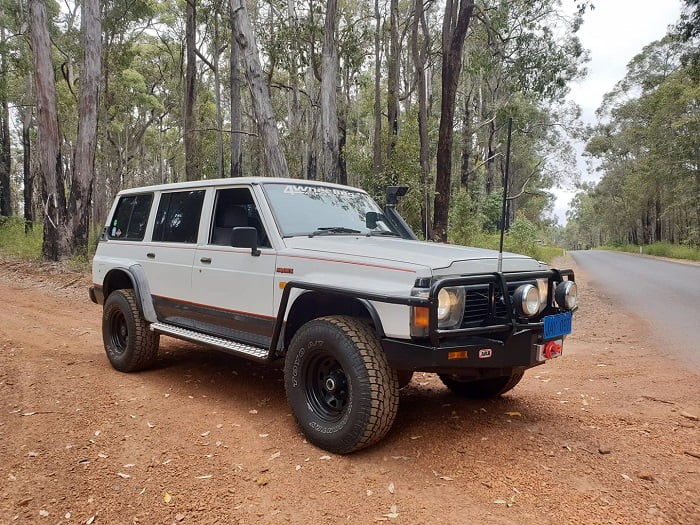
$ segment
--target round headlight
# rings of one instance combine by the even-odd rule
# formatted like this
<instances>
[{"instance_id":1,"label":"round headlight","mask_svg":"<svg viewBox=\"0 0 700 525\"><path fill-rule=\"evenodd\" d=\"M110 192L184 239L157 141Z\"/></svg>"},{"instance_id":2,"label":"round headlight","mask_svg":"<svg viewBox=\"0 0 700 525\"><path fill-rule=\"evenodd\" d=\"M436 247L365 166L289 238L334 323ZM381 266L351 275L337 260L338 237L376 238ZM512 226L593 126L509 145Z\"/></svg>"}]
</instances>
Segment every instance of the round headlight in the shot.
<instances>
[{"instance_id":1,"label":"round headlight","mask_svg":"<svg viewBox=\"0 0 700 525\"><path fill-rule=\"evenodd\" d=\"M529 284L525 284L516 289L513 296L513 300L516 310L521 316L528 317L533 317L538 313L540 306L540 294L538 290L535 286Z\"/></svg>"},{"instance_id":2,"label":"round headlight","mask_svg":"<svg viewBox=\"0 0 700 525\"><path fill-rule=\"evenodd\" d=\"M563 281L556 286L555 293L555 299L559 307L569 310L573 309L577 304L577 286L575 282L571 281Z\"/></svg>"},{"instance_id":3,"label":"round headlight","mask_svg":"<svg viewBox=\"0 0 700 525\"><path fill-rule=\"evenodd\" d=\"M451 310L456 303L456 298L455 294L444 288L439 291L438 297L438 308L437 313L439 321L442 321L449 317Z\"/></svg>"}]
</instances>

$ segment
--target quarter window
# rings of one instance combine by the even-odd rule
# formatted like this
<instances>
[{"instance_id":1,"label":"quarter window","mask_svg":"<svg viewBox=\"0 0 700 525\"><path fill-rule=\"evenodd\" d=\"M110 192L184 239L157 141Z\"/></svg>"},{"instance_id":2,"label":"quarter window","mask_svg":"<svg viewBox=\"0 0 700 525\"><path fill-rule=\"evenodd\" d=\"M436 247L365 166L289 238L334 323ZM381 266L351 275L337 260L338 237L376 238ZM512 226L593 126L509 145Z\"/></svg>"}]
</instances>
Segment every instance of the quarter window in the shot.
<instances>
[{"instance_id":1,"label":"quarter window","mask_svg":"<svg viewBox=\"0 0 700 525\"><path fill-rule=\"evenodd\" d=\"M154 228L153 241L191 243L196 243L205 190L179 192L163 193L161 196Z\"/></svg>"},{"instance_id":2,"label":"quarter window","mask_svg":"<svg viewBox=\"0 0 700 525\"><path fill-rule=\"evenodd\" d=\"M107 233L109 238L115 240L134 240L139 241L143 240L150 211L153 198L153 194L144 194L142 195L130 195L121 197L118 203Z\"/></svg>"}]
</instances>

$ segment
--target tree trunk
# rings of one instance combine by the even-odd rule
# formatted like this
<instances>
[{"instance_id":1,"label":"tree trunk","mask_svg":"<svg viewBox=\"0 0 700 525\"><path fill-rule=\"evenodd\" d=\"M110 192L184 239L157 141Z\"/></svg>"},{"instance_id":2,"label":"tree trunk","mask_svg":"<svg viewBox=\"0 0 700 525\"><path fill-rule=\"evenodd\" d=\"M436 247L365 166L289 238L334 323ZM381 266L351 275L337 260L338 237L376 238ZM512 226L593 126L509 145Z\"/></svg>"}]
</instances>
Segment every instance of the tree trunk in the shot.
<instances>
[{"instance_id":1,"label":"tree trunk","mask_svg":"<svg viewBox=\"0 0 700 525\"><path fill-rule=\"evenodd\" d=\"M240 88L242 81L240 66L241 59L240 54L240 49L235 37L234 16L233 4L229 2L231 38L230 45L230 78L231 128L232 132L230 137L231 157L230 161L231 165L230 174L231 177L239 177L243 175L242 162L242 135L241 100Z\"/></svg>"},{"instance_id":2,"label":"tree trunk","mask_svg":"<svg viewBox=\"0 0 700 525\"><path fill-rule=\"evenodd\" d=\"M324 37L322 51L322 75L320 92L322 149L321 159L322 163L321 170L323 181L339 183L339 146L337 105L336 92L338 73L338 57L335 36L337 5L337 0L328 0L324 28Z\"/></svg>"},{"instance_id":3,"label":"tree trunk","mask_svg":"<svg viewBox=\"0 0 700 525\"><path fill-rule=\"evenodd\" d=\"M25 103L22 109L22 134L23 156L23 181L24 189L23 193L24 207L25 233L27 233L33 229L34 218L33 199L33 184L34 178L31 169L31 146L30 135L32 123L32 107L29 102L32 101L32 75L30 71L25 78Z\"/></svg>"},{"instance_id":4,"label":"tree trunk","mask_svg":"<svg viewBox=\"0 0 700 525\"><path fill-rule=\"evenodd\" d=\"M99 0L83 0L81 21L83 33L83 66L80 81L79 118L78 132L74 162L74 167L69 200L67 220L72 254L87 254L92 193L95 176L95 160L101 65L101 20Z\"/></svg>"},{"instance_id":5,"label":"tree trunk","mask_svg":"<svg viewBox=\"0 0 700 525\"><path fill-rule=\"evenodd\" d=\"M279 136L270 98L268 87L264 79L254 32L243 0L231 0L233 11L235 37L240 47L247 81L250 89L254 112L264 149L264 157L268 175L276 177L288 177L288 169L286 160Z\"/></svg>"},{"instance_id":6,"label":"tree trunk","mask_svg":"<svg viewBox=\"0 0 700 525\"><path fill-rule=\"evenodd\" d=\"M219 63L219 21L218 4L216 4L214 14L214 31L212 57L212 64L214 67L214 81L216 112L217 132L217 177L221 179L224 175L223 135L223 122L221 102L221 93Z\"/></svg>"},{"instance_id":7,"label":"tree trunk","mask_svg":"<svg viewBox=\"0 0 700 525\"><path fill-rule=\"evenodd\" d=\"M471 88L465 97L464 104L464 118L462 144L462 153L460 175L460 187L467 192L470 172L470 162L473 146L472 139L473 141L472 132L473 127L471 110L472 100L472 92Z\"/></svg>"},{"instance_id":8,"label":"tree trunk","mask_svg":"<svg viewBox=\"0 0 700 525\"><path fill-rule=\"evenodd\" d=\"M0 102L0 216L10 216L12 213L12 194L10 181L11 169L11 139L9 121L10 117L6 82L7 74L6 53L1 53L0 68L4 76L0 81L4 89L0 89L0 94L3 98ZM5 41L5 31L4 27L0 27L0 47L4 47Z\"/></svg>"},{"instance_id":9,"label":"tree trunk","mask_svg":"<svg viewBox=\"0 0 700 525\"><path fill-rule=\"evenodd\" d=\"M373 165L375 172L376 176L382 171L381 130L382 115L381 108L381 44L381 16L379 8L379 0L375 0L375 17L376 21L375 42L375 81L374 104L374 132L373 155Z\"/></svg>"},{"instance_id":10,"label":"tree trunk","mask_svg":"<svg viewBox=\"0 0 700 525\"><path fill-rule=\"evenodd\" d=\"M437 167L436 190L434 209L434 232L437 239L443 242L447 242L448 219L450 199L453 137L456 92L460 75L462 52L464 43L474 7L473 1L467 0L447 0L443 22L442 59L442 90L441 111L437 155Z\"/></svg>"},{"instance_id":11,"label":"tree trunk","mask_svg":"<svg viewBox=\"0 0 700 525\"><path fill-rule=\"evenodd\" d=\"M29 0L31 42L34 65L37 106L37 121L38 135L36 143L38 147L39 171L41 176L42 202L44 217L44 235L41 255L50 260L58 260L61 254L59 227L62 225L65 206L64 182L54 73L51 57L51 45L46 10L46 3L41 0Z\"/></svg>"},{"instance_id":12,"label":"tree trunk","mask_svg":"<svg viewBox=\"0 0 700 525\"><path fill-rule=\"evenodd\" d=\"M197 160L198 155L197 148L197 139L195 111L197 96L196 61L196 0L186 0L187 4L186 13L186 65L184 111L184 131L185 165L186 180L190 181L199 179Z\"/></svg>"},{"instance_id":13,"label":"tree trunk","mask_svg":"<svg viewBox=\"0 0 700 525\"><path fill-rule=\"evenodd\" d=\"M396 145L398 133L398 108L399 86L399 62L400 56L398 26L398 0L391 0L390 9L390 53L388 63L388 79L387 104L388 126L388 150L387 158L391 159Z\"/></svg>"},{"instance_id":14,"label":"tree trunk","mask_svg":"<svg viewBox=\"0 0 700 525\"><path fill-rule=\"evenodd\" d=\"M425 68L426 52L425 45L419 49L418 39L419 25L423 25L423 38L427 39L426 24L423 6L423 0L415 0L415 10L412 31L411 45L416 77L416 82L418 98L418 120L420 147L419 157L420 161L420 188L422 197L421 206L421 226L425 240L430 237L429 189L430 159L428 127L427 101Z\"/></svg>"}]
</instances>

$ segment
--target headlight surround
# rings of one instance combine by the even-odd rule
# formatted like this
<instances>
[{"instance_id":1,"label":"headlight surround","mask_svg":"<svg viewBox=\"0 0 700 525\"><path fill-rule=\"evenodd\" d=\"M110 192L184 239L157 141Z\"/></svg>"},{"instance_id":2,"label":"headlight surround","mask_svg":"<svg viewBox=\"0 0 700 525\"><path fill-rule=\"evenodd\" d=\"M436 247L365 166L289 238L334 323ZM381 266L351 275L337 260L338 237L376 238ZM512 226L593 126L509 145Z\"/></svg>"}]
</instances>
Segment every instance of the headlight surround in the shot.
<instances>
[{"instance_id":1,"label":"headlight surround","mask_svg":"<svg viewBox=\"0 0 700 525\"><path fill-rule=\"evenodd\" d=\"M445 287L440 290L438 294L438 306L437 310L438 324L438 328L453 328L461 323L464 314L465 298L465 291L463 287Z\"/></svg>"},{"instance_id":2,"label":"headlight surround","mask_svg":"<svg viewBox=\"0 0 700 525\"><path fill-rule=\"evenodd\" d=\"M577 306L577 284L573 281L563 281L558 284L555 290L555 299L559 307L567 310L571 310Z\"/></svg>"},{"instance_id":3,"label":"headlight surround","mask_svg":"<svg viewBox=\"0 0 700 525\"><path fill-rule=\"evenodd\" d=\"M527 318L534 317L540 310L540 293L537 287L536 287L531 284L525 284L518 287L513 294L513 302L517 313L521 316Z\"/></svg>"},{"instance_id":4,"label":"headlight surround","mask_svg":"<svg viewBox=\"0 0 700 525\"><path fill-rule=\"evenodd\" d=\"M544 310L547 305L548 297L548 279L536 279L539 294L540 306L539 312Z\"/></svg>"}]
</instances>

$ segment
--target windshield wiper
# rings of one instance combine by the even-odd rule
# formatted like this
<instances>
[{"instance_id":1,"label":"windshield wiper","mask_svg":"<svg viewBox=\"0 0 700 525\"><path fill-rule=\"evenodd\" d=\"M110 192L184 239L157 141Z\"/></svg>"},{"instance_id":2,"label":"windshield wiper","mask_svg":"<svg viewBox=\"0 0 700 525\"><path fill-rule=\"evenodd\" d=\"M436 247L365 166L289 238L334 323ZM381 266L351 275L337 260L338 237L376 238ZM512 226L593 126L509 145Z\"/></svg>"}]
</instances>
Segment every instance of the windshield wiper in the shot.
<instances>
[{"instance_id":1,"label":"windshield wiper","mask_svg":"<svg viewBox=\"0 0 700 525\"><path fill-rule=\"evenodd\" d=\"M358 230L337 226L332 227L321 227L312 233L308 234L310 238L316 235L321 235L344 234L357 234L362 233Z\"/></svg>"},{"instance_id":2,"label":"windshield wiper","mask_svg":"<svg viewBox=\"0 0 700 525\"><path fill-rule=\"evenodd\" d=\"M400 237L400 235L399 234L392 231L389 231L384 230L380 231L369 231L366 236L391 236Z\"/></svg>"}]
</instances>

